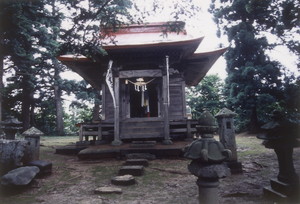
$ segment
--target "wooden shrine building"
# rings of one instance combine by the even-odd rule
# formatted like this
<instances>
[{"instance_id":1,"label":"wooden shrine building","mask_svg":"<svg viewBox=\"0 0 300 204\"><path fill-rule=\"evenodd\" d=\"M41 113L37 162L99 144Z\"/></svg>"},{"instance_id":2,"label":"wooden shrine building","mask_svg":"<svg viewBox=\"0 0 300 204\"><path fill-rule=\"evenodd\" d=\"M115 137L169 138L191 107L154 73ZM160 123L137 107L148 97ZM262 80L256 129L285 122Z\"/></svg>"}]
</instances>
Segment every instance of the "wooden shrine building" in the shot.
<instances>
[{"instance_id":1,"label":"wooden shrine building","mask_svg":"<svg viewBox=\"0 0 300 204\"><path fill-rule=\"evenodd\" d=\"M195 130L196 121L187 118L185 91L185 86L194 86L198 84L218 58L224 53L226 49L221 49L210 52L195 53L203 38L189 36L186 31L176 32L167 31L171 22L166 23L152 23L144 25L133 25L123 26L115 32L101 31L107 35L101 42L107 54L93 61L83 56L66 55L60 56L59 60L81 76L95 88L102 92L102 117L99 124L86 124L82 127L81 136L89 136L84 127L89 128L98 127L94 132L98 140L110 140L117 145L127 140L160 140L167 144L172 144L171 140L175 138L189 138ZM184 22L172 22L180 26L184 26Z\"/></svg>"}]
</instances>

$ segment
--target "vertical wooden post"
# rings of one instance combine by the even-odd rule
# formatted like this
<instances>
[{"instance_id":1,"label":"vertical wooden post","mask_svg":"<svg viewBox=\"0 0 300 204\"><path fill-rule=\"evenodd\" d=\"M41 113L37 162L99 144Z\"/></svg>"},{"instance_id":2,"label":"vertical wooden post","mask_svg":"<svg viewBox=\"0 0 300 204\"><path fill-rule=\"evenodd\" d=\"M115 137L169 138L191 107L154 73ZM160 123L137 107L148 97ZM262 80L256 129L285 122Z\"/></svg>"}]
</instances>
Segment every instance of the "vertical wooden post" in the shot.
<instances>
[{"instance_id":1,"label":"vertical wooden post","mask_svg":"<svg viewBox=\"0 0 300 204\"><path fill-rule=\"evenodd\" d=\"M83 124L80 124L79 135L79 141L82 142L83 140Z\"/></svg>"},{"instance_id":2,"label":"vertical wooden post","mask_svg":"<svg viewBox=\"0 0 300 204\"><path fill-rule=\"evenodd\" d=\"M100 122L98 125L98 131L97 140L100 141L102 140L102 125Z\"/></svg>"},{"instance_id":3,"label":"vertical wooden post","mask_svg":"<svg viewBox=\"0 0 300 204\"><path fill-rule=\"evenodd\" d=\"M188 141L192 140L191 125L191 120L189 119L187 119L187 136L186 140Z\"/></svg>"},{"instance_id":4,"label":"vertical wooden post","mask_svg":"<svg viewBox=\"0 0 300 204\"><path fill-rule=\"evenodd\" d=\"M169 58L170 57L166 56L166 64L163 76L163 97L163 106L164 128L164 139L163 144L170 145L168 144L172 144L172 142L170 138L170 134L169 119Z\"/></svg>"},{"instance_id":5,"label":"vertical wooden post","mask_svg":"<svg viewBox=\"0 0 300 204\"><path fill-rule=\"evenodd\" d=\"M122 141L120 139L120 107L119 109L120 99L119 94L120 92L119 87L120 89L119 81L120 83L119 77L115 77L114 80L114 86L115 104L116 104L114 110L114 142L113 140L112 145L121 145L122 143Z\"/></svg>"}]
</instances>

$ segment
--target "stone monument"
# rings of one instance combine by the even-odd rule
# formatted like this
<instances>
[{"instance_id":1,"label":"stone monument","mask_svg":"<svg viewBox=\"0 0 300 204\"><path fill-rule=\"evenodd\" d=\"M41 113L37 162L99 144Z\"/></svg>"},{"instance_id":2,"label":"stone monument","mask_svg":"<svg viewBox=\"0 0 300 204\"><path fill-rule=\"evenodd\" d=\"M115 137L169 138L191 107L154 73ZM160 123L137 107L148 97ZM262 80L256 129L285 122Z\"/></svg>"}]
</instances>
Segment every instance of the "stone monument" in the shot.
<instances>
[{"instance_id":1,"label":"stone monument","mask_svg":"<svg viewBox=\"0 0 300 204\"><path fill-rule=\"evenodd\" d=\"M40 144L40 136L42 136L45 134L33 126L31 128L22 133L22 136L24 136L26 141L28 142L28 145L26 149L26 153L24 159L24 163L26 164L33 161L38 160L39 160Z\"/></svg>"},{"instance_id":2,"label":"stone monument","mask_svg":"<svg viewBox=\"0 0 300 204\"><path fill-rule=\"evenodd\" d=\"M24 140L12 140L0 139L0 176L7 173L7 172L11 170L19 167L23 165L23 159L25 155L26 149L28 145L28 142Z\"/></svg>"},{"instance_id":3,"label":"stone monument","mask_svg":"<svg viewBox=\"0 0 300 204\"><path fill-rule=\"evenodd\" d=\"M296 172L294 167L293 160L293 148L300 146L299 140L300 128L299 124L293 123L286 119L285 115L277 111L273 112L272 120L261 127L264 132L256 136L260 139L264 140L263 145L267 148L274 149L277 156L279 167L279 172L277 178L271 180L271 187L265 187L264 190L265 195L266 195L278 202L284 201L285 202L299 202L300 198L299 191L300 193L299 177Z\"/></svg>"},{"instance_id":4,"label":"stone monument","mask_svg":"<svg viewBox=\"0 0 300 204\"><path fill-rule=\"evenodd\" d=\"M237 148L235 136L234 119L234 118L237 114L226 108L224 108L218 112L215 116L217 118L218 126L219 126L218 133L220 138L220 142L224 145L225 148L230 150L232 152L232 156L230 160L226 162L226 163L230 169L232 174L238 173L242 173L242 164L238 161Z\"/></svg>"},{"instance_id":5,"label":"stone monument","mask_svg":"<svg viewBox=\"0 0 300 204\"><path fill-rule=\"evenodd\" d=\"M188 166L188 170L194 175L198 177L197 183L199 190L199 203L211 204L215 204L219 202L218 190L217 188L219 185L219 179L230 175L230 169L222 162L231 158L231 151L224 148L223 144L213 138L213 133L217 130L217 126L215 122L215 118L207 111L206 111L201 114L199 121L199 125L196 126L197 130L201 137L193 142L185 148L184 153L184 157L193 160Z\"/></svg>"}]
</instances>

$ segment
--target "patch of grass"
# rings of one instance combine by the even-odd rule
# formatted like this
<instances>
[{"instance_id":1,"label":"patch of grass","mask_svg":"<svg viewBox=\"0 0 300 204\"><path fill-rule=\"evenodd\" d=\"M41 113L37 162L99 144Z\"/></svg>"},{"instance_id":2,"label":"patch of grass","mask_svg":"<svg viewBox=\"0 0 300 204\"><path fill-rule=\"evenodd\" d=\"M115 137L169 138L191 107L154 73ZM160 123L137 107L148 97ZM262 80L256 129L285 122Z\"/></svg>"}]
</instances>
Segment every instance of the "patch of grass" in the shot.
<instances>
[{"instance_id":1,"label":"patch of grass","mask_svg":"<svg viewBox=\"0 0 300 204\"><path fill-rule=\"evenodd\" d=\"M42 146L61 146L68 145L76 143L79 139L79 137L77 136L42 136L40 140L40 142Z\"/></svg>"},{"instance_id":2,"label":"patch of grass","mask_svg":"<svg viewBox=\"0 0 300 204\"><path fill-rule=\"evenodd\" d=\"M115 176L116 176L118 172L119 166L120 165L116 164L114 165L98 165L92 168L91 170L92 174L95 179L95 183L98 185L106 181L106 183L110 183L110 179Z\"/></svg>"},{"instance_id":3,"label":"patch of grass","mask_svg":"<svg viewBox=\"0 0 300 204\"><path fill-rule=\"evenodd\" d=\"M26 195L26 196L22 194L20 195L18 195L6 197L6 196L4 197L0 196L0 203L7 204L21 204L19 203L26 204L31 204L36 202L35 196L33 195Z\"/></svg>"},{"instance_id":4,"label":"patch of grass","mask_svg":"<svg viewBox=\"0 0 300 204\"><path fill-rule=\"evenodd\" d=\"M254 136L241 136L237 135L236 138L237 149L239 158L245 158L243 157L258 155L269 152L271 150L266 149L262 144L262 140L259 139Z\"/></svg>"}]
</instances>

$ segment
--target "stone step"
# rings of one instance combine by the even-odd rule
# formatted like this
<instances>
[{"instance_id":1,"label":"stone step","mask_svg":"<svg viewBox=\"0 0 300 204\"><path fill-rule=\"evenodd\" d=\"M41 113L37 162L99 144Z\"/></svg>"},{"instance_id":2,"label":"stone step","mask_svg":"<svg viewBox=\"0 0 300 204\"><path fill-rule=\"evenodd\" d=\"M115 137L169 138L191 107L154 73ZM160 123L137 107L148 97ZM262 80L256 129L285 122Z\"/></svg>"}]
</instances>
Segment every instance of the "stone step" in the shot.
<instances>
[{"instance_id":1,"label":"stone step","mask_svg":"<svg viewBox=\"0 0 300 204\"><path fill-rule=\"evenodd\" d=\"M119 170L118 174L119 176L126 175L138 176L142 176L144 172L144 166L138 165L133 165L131 166L122 166Z\"/></svg>"},{"instance_id":2,"label":"stone step","mask_svg":"<svg viewBox=\"0 0 300 204\"><path fill-rule=\"evenodd\" d=\"M136 182L135 178L133 177L135 176L129 175L124 175L122 176L117 176L112 178L111 181L112 184L117 185L125 186L134 185Z\"/></svg>"},{"instance_id":3,"label":"stone step","mask_svg":"<svg viewBox=\"0 0 300 204\"><path fill-rule=\"evenodd\" d=\"M33 161L27 164L29 166L35 166L39 168L40 172L39 171L38 176L43 176L48 175L52 173L52 163L47 161L40 160L36 160L34 161Z\"/></svg>"},{"instance_id":4,"label":"stone step","mask_svg":"<svg viewBox=\"0 0 300 204\"><path fill-rule=\"evenodd\" d=\"M274 190L270 187L264 187L263 190L264 194L267 198L272 200L276 202L286 202L287 200L287 196L281 193Z\"/></svg>"},{"instance_id":5,"label":"stone step","mask_svg":"<svg viewBox=\"0 0 300 204\"><path fill-rule=\"evenodd\" d=\"M122 194L122 190L121 188L113 187L100 187L94 190L95 195L96 194Z\"/></svg>"},{"instance_id":6,"label":"stone step","mask_svg":"<svg viewBox=\"0 0 300 204\"><path fill-rule=\"evenodd\" d=\"M127 159L125 163L124 164L125 166L136 165L140 165L145 167L149 166L149 163L147 159Z\"/></svg>"}]
</instances>

